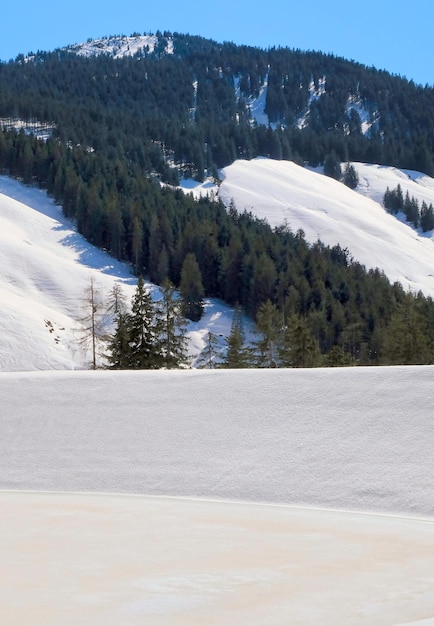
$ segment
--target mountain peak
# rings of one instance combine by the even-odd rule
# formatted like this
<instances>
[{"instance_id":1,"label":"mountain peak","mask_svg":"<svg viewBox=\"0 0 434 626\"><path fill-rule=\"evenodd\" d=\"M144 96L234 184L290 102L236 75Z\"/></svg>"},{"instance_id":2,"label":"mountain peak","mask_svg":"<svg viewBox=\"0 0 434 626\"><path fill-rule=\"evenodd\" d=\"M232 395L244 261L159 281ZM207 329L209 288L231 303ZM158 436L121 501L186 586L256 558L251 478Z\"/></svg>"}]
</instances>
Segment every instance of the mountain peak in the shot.
<instances>
[{"instance_id":1,"label":"mountain peak","mask_svg":"<svg viewBox=\"0 0 434 626\"><path fill-rule=\"evenodd\" d=\"M146 35L141 35L136 33L130 36L118 35L89 40L84 43L75 44L65 49L80 56L87 57L106 55L115 58L120 58L130 56L141 56L153 53L158 45L159 41L158 36L150 34ZM168 54L173 53L173 45L171 40L164 40L165 46L164 51Z\"/></svg>"}]
</instances>

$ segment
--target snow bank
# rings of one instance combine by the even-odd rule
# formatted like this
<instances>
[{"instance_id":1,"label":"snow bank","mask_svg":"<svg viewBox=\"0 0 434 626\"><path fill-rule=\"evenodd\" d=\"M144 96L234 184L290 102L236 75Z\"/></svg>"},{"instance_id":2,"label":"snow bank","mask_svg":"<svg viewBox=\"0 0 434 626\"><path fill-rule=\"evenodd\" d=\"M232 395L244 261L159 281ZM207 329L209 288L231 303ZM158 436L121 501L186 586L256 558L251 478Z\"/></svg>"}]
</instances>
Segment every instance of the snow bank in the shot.
<instances>
[{"instance_id":1,"label":"snow bank","mask_svg":"<svg viewBox=\"0 0 434 626\"><path fill-rule=\"evenodd\" d=\"M432 479L434 467L431 445L433 440L432 397L433 366L294 370L83 372L4 373L0 375L0 405L2 409L2 437L0 443L0 488L65 491L97 491L179 496L280 503L341 509L433 516Z\"/></svg>"}]
</instances>

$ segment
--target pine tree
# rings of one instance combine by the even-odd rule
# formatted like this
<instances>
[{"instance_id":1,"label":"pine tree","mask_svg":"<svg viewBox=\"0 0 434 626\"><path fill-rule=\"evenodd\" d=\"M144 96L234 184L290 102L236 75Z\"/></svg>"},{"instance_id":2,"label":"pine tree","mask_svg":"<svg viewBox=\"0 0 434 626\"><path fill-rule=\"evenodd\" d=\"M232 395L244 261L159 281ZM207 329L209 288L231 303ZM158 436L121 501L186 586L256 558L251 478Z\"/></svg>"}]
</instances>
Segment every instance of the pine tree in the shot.
<instances>
[{"instance_id":1,"label":"pine tree","mask_svg":"<svg viewBox=\"0 0 434 626\"><path fill-rule=\"evenodd\" d=\"M335 151L330 152L325 158L324 163L324 174L337 180L341 180L342 174L340 160Z\"/></svg>"},{"instance_id":2,"label":"pine tree","mask_svg":"<svg viewBox=\"0 0 434 626\"><path fill-rule=\"evenodd\" d=\"M256 318L256 324L257 330L261 337L256 343L257 353L257 357L256 362L258 367L265 367L267 368L278 367L279 363L278 350L278 344L280 337L281 325L281 315L276 306L269 300L268 300L260 306Z\"/></svg>"},{"instance_id":3,"label":"pine tree","mask_svg":"<svg viewBox=\"0 0 434 626\"><path fill-rule=\"evenodd\" d=\"M197 367L202 368L214 369L218 363L220 355L218 349L218 343L217 338L215 334L208 330L206 338L205 346L200 355L197 361Z\"/></svg>"},{"instance_id":4,"label":"pine tree","mask_svg":"<svg viewBox=\"0 0 434 626\"><path fill-rule=\"evenodd\" d=\"M346 186L352 189L356 188L359 182L359 178L356 170L352 164L348 163L345 166L342 180Z\"/></svg>"},{"instance_id":5,"label":"pine tree","mask_svg":"<svg viewBox=\"0 0 434 626\"><path fill-rule=\"evenodd\" d=\"M331 350L324 356L324 365L327 367L346 367L354 363L351 358L351 355L346 352L342 347L343 346L336 345L331 348Z\"/></svg>"},{"instance_id":6,"label":"pine tree","mask_svg":"<svg viewBox=\"0 0 434 626\"><path fill-rule=\"evenodd\" d=\"M419 224L419 208L417 200L412 196L411 199L407 190L404 202L404 212L407 222L414 225L417 228Z\"/></svg>"},{"instance_id":7,"label":"pine tree","mask_svg":"<svg viewBox=\"0 0 434 626\"><path fill-rule=\"evenodd\" d=\"M245 347L245 341L241 318L241 311L237 308L235 309L230 334L226 340L227 346L227 350L223 365L224 368L229 368L236 369L250 367L251 355L249 349Z\"/></svg>"},{"instance_id":8,"label":"pine tree","mask_svg":"<svg viewBox=\"0 0 434 626\"><path fill-rule=\"evenodd\" d=\"M415 300L408 293L403 302L392 316L389 324L383 338L383 363L394 365L412 365L429 364L433 362L433 348L429 340L430 335L428 326L427 319L423 317Z\"/></svg>"},{"instance_id":9,"label":"pine tree","mask_svg":"<svg viewBox=\"0 0 434 626\"><path fill-rule=\"evenodd\" d=\"M313 336L308 327L305 320L299 316L295 315L290 318L288 325L284 331L281 345L279 350L279 354L282 365L286 367L315 367L318 363L318 353Z\"/></svg>"},{"instance_id":10,"label":"pine tree","mask_svg":"<svg viewBox=\"0 0 434 626\"><path fill-rule=\"evenodd\" d=\"M180 291L183 307L183 314L189 319L196 322L200 320L202 316L204 308L203 295L204 297L204 291L200 269L194 253L189 253L185 257L181 272Z\"/></svg>"},{"instance_id":11,"label":"pine tree","mask_svg":"<svg viewBox=\"0 0 434 626\"><path fill-rule=\"evenodd\" d=\"M187 352L187 342L186 333L187 323L185 318L182 313L182 304L179 298L177 298L174 286L167 280L163 283L162 290L162 299L156 304L157 322L157 349L159 366L168 369L186 367L188 363Z\"/></svg>"},{"instance_id":12,"label":"pine tree","mask_svg":"<svg viewBox=\"0 0 434 626\"><path fill-rule=\"evenodd\" d=\"M129 334L129 345L130 347L128 360L130 369L156 369L159 365L158 355L156 352L156 337L157 333L155 315L155 308L150 294L144 285L143 279L140 276L137 286L136 291L132 299L131 313L128 320Z\"/></svg>"},{"instance_id":13,"label":"pine tree","mask_svg":"<svg viewBox=\"0 0 434 626\"><path fill-rule=\"evenodd\" d=\"M129 324L130 318L129 314L122 312L118 312L116 326L114 333L112 336L108 346L108 356L106 357L109 363L109 367L113 369L130 369L130 329Z\"/></svg>"},{"instance_id":14,"label":"pine tree","mask_svg":"<svg viewBox=\"0 0 434 626\"><path fill-rule=\"evenodd\" d=\"M426 232L434 229L434 211L432 203L428 206L425 201L422 204L420 216L420 226L423 232Z\"/></svg>"}]
</instances>

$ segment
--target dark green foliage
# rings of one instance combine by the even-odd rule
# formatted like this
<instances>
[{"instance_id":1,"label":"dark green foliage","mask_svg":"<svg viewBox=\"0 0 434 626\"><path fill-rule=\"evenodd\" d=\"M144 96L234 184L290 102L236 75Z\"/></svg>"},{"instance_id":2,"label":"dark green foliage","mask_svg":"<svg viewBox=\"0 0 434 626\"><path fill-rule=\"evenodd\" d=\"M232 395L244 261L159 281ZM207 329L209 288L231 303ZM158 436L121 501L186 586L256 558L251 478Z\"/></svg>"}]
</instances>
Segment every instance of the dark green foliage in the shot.
<instances>
[{"instance_id":1,"label":"dark green foliage","mask_svg":"<svg viewBox=\"0 0 434 626\"><path fill-rule=\"evenodd\" d=\"M396 189L390 190L388 186L383 198L383 204L386 209L391 213L395 215L399 212L404 210L404 198L400 184L398 184Z\"/></svg>"},{"instance_id":2,"label":"dark green foliage","mask_svg":"<svg viewBox=\"0 0 434 626\"><path fill-rule=\"evenodd\" d=\"M109 350L107 358L111 369L171 369L187 366L186 320L181 313L181 304L175 293L173 285L166 281L162 288L162 297L158 302L154 303L149 292L145 287L143 279L139 278L136 290L131 303L131 311L127 312L124 307L118 307L115 329L108 346Z\"/></svg>"},{"instance_id":3,"label":"dark green foliage","mask_svg":"<svg viewBox=\"0 0 434 626\"><path fill-rule=\"evenodd\" d=\"M410 365L429 364L433 363L433 352L432 337L427 326L428 322L422 313L420 299L413 299L407 296L393 314L386 332L383 339L384 343L384 351L386 356L387 364L394 365L405 363Z\"/></svg>"},{"instance_id":4,"label":"dark green foliage","mask_svg":"<svg viewBox=\"0 0 434 626\"><path fill-rule=\"evenodd\" d=\"M186 331L187 323L182 313L182 304L180 300L176 295L174 286L167 280L165 280L162 287L162 298L156 305L157 325L156 323L157 333L156 349L159 355L158 361L160 367L168 369L183 367L187 366L187 346Z\"/></svg>"},{"instance_id":5,"label":"dark green foliage","mask_svg":"<svg viewBox=\"0 0 434 626\"><path fill-rule=\"evenodd\" d=\"M221 44L201 38L177 34L172 35L174 54L166 55L167 36L160 34L155 52L115 59L106 55L86 59L67 51L39 53L26 63L21 56L14 62L0 64L0 117L42 121L55 125L54 134L62 143L110 153L113 160L126 160L148 173L156 173L165 181L176 184L179 171L169 166L167 158L174 159L182 171L201 179L205 173L229 164L236 158L250 158L260 155L305 161L318 166L333 151L340 161L356 160L374 162L420 170L430 175L434 173L434 89L416 85L410 81L330 55L282 48L265 50L228 43ZM257 97L267 79L266 112L277 130L252 124L247 100ZM32 166L32 152L17 145L23 178L28 179ZM358 106L370 116L370 129L363 135ZM296 124L304 115L306 122L301 128Z\"/></svg>"},{"instance_id":6,"label":"dark green foliage","mask_svg":"<svg viewBox=\"0 0 434 626\"><path fill-rule=\"evenodd\" d=\"M344 170L342 177L342 182L347 186L352 189L356 189L359 182L359 178L357 172L355 168L351 163L347 163Z\"/></svg>"},{"instance_id":7,"label":"dark green foliage","mask_svg":"<svg viewBox=\"0 0 434 626\"><path fill-rule=\"evenodd\" d=\"M423 232L430 231L434 229L434 209L432 204L428 205L423 201L420 213L420 226Z\"/></svg>"},{"instance_id":8,"label":"dark green foliage","mask_svg":"<svg viewBox=\"0 0 434 626\"><path fill-rule=\"evenodd\" d=\"M334 151L333 151L325 157L324 164L324 174L328 176L337 180L341 180L342 176L341 166L340 163L340 159Z\"/></svg>"},{"instance_id":9,"label":"dark green foliage","mask_svg":"<svg viewBox=\"0 0 434 626\"><path fill-rule=\"evenodd\" d=\"M109 367L113 369L131 369L129 337L130 333L129 328L129 316L127 313L119 312L117 316L116 324L114 333L108 345L109 353L107 359L109 363Z\"/></svg>"},{"instance_id":10,"label":"dark green foliage","mask_svg":"<svg viewBox=\"0 0 434 626\"><path fill-rule=\"evenodd\" d=\"M277 307L270 300L266 300L259 308L256 317L256 325L260 338L256 344L256 363L257 367L278 367L279 363L279 341L281 333L281 315Z\"/></svg>"},{"instance_id":11,"label":"dark green foliage","mask_svg":"<svg viewBox=\"0 0 434 626\"><path fill-rule=\"evenodd\" d=\"M157 329L154 305L149 291L145 289L143 279L139 278L136 290L132 300L131 312L128 318L128 339L129 351L128 358L130 369L155 369L160 366L159 359L159 354L156 347L157 341Z\"/></svg>"},{"instance_id":12,"label":"dark green foliage","mask_svg":"<svg viewBox=\"0 0 434 626\"><path fill-rule=\"evenodd\" d=\"M383 204L386 209L393 214L400 212L404 213L406 220L416 228L420 226L423 233L434 229L434 210L432 204L428 206L424 200L420 208L418 202L414 197L410 197L407 191L404 199L401 187L398 183L397 188L393 190L387 189L383 198Z\"/></svg>"},{"instance_id":13,"label":"dark green foliage","mask_svg":"<svg viewBox=\"0 0 434 626\"><path fill-rule=\"evenodd\" d=\"M200 269L194 253L189 253L185 257L181 272L180 287L180 294L182 299L183 313L186 317L192 321L199 321L202 317L204 305L203 299L204 291Z\"/></svg>"},{"instance_id":14,"label":"dark green foliage","mask_svg":"<svg viewBox=\"0 0 434 626\"><path fill-rule=\"evenodd\" d=\"M281 343L279 353L281 364L286 367L313 367L319 364L319 356L313 335L308 326L305 319L296 316L292 316L289 321L287 327L283 329Z\"/></svg>"},{"instance_id":15,"label":"dark green foliage","mask_svg":"<svg viewBox=\"0 0 434 626\"><path fill-rule=\"evenodd\" d=\"M226 340L227 345L226 356L222 366L225 368L239 369L249 367L252 363L252 357L251 350L245 346L245 341L241 317L241 312L238 306L235 309L230 333Z\"/></svg>"}]
</instances>

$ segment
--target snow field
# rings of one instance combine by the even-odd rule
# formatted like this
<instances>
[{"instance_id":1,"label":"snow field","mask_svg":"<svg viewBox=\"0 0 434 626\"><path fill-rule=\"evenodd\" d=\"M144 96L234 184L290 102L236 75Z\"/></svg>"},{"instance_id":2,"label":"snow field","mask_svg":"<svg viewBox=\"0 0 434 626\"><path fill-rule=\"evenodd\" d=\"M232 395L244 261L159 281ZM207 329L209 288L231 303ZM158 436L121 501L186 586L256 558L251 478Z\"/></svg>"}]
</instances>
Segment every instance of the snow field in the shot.
<instances>
[{"instance_id":1,"label":"snow field","mask_svg":"<svg viewBox=\"0 0 434 626\"><path fill-rule=\"evenodd\" d=\"M430 522L368 515L299 509L283 506L240 504L170 498L112 496L101 494L0 493L1 518L0 618L4 624L43 626L87 624L92 625L202 626L205 622L211 626L280 626L284 624L335 626L395 626L407 624L432 625L434 612L433 555L434 524Z\"/></svg>"},{"instance_id":2,"label":"snow field","mask_svg":"<svg viewBox=\"0 0 434 626\"><path fill-rule=\"evenodd\" d=\"M434 367L316 369L310 370L253 370L15 372L0 374L1 437L0 442L0 622L17 625L52 626L84 623L90 626L126 624L193 626L206 623L217 626L300 624L330 626L432 626L434 619L434 552L432 379Z\"/></svg>"}]
</instances>

